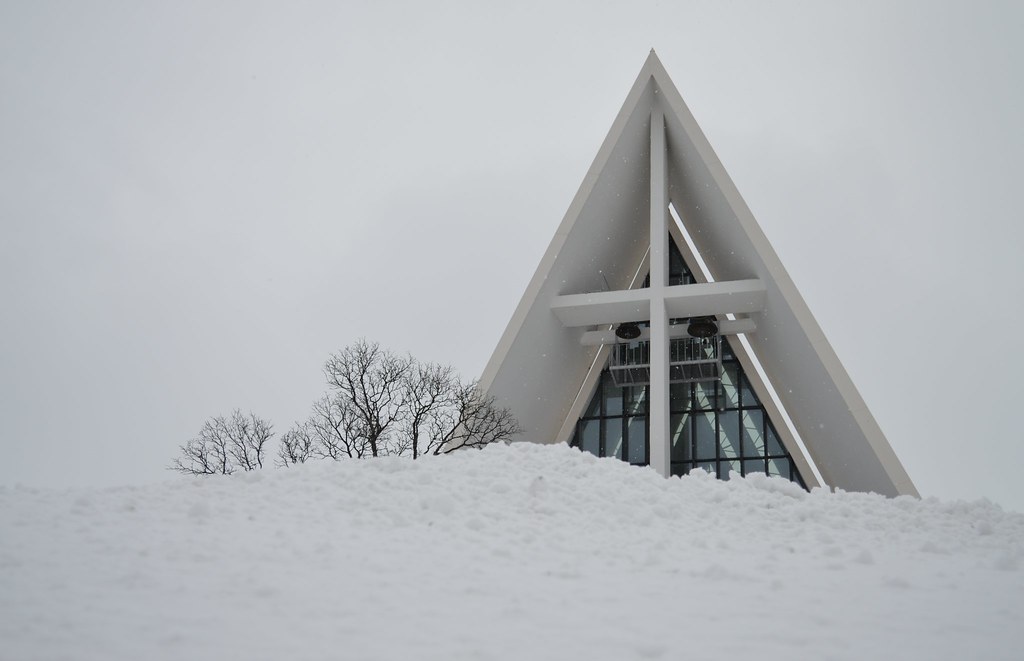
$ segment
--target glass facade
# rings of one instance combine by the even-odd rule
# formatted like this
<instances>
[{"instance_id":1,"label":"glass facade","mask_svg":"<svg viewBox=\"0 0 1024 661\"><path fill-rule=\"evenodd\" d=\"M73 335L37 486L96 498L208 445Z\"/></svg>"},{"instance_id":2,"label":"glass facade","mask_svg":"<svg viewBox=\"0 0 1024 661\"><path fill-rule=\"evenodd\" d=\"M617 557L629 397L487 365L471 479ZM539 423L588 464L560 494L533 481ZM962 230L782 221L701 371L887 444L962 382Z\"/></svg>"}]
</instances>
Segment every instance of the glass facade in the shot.
<instances>
[{"instance_id":1,"label":"glass facade","mask_svg":"<svg viewBox=\"0 0 1024 661\"><path fill-rule=\"evenodd\" d=\"M616 457L635 465L648 465L647 386L620 387L615 385L605 369L597 390L584 416L578 421L572 445L601 457Z\"/></svg>"},{"instance_id":2,"label":"glass facade","mask_svg":"<svg viewBox=\"0 0 1024 661\"><path fill-rule=\"evenodd\" d=\"M671 471L673 475L683 475L698 467L725 480L734 474L743 476L758 472L781 476L806 486L732 350L729 338L722 338L722 379L670 385L670 421ZM577 424L571 445L601 457L616 457L635 465L647 465L649 454L647 407L649 386L616 386L607 368L602 373L594 396ZM671 238L670 284L687 284L695 282Z\"/></svg>"}]
</instances>

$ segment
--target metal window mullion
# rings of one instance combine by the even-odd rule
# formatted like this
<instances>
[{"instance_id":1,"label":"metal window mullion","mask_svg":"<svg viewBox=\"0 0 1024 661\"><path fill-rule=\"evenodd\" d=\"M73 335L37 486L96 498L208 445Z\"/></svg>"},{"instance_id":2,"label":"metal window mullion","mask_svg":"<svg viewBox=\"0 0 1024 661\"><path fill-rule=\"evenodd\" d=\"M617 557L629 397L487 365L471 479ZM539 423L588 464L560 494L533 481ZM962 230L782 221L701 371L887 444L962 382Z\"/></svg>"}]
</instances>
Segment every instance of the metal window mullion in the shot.
<instances>
[{"instance_id":1,"label":"metal window mullion","mask_svg":"<svg viewBox=\"0 0 1024 661\"><path fill-rule=\"evenodd\" d=\"M606 456L606 406L604 392L605 392L606 380L610 378L610 373L606 370L601 373L599 380L599 424L599 456L602 457Z\"/></svg>"},{"instance_id":2,"label":"metal window mullion","mask_svg":"<svg viewBox=\"0 0 1024 661\"><path fill-rule=\"evenodd\" d=\"M646 409L644 413L645 445L645 465L650 465L650 398L649 385L644 385L644 400ZM671 418L671 410L669 414Z\"/></svg>"},{"instance_id":3,"label":"metal window mullion","mask_svg":"<svg viewBox=\"0 0 1024 661\"><path fill-rule=\"evenodd\" d=\"M628 423L630 418L625 409L620 419L620 433L621 460L630 463L629 454Z\"/></svg>"},{"instance_id":4,"label":"metal window mullion","mask_svg":"<svg viewBox=\"0 0 1024 661\"><path fill-rule=\"evenodd\" d=\"M762 410L762 441L764 460L764 469L766 476L768 473L768 459L767 434L769 423L767 413Z\"/></svg>"}]
</instances>

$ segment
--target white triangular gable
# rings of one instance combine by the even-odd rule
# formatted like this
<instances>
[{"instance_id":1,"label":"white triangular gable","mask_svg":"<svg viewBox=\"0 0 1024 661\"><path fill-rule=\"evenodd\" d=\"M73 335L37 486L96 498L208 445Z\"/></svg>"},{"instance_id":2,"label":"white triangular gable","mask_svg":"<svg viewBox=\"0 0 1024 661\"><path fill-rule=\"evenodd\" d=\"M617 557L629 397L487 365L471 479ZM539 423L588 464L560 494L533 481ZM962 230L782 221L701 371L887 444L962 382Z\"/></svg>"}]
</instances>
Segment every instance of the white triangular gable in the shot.
<instances>
[{"instance_id":1,"label":"white triangular gable","mask_svg":"<svg viewBox=\"0 0 1024 661\"><path fill-rule=\"evenodd\" d=\"M918 493L775 253L659 61L652 50L481 377L481 385L516 416L524 430L519 440L550 443L565 441L594 385L594 373L603 365L608 349L592 341L615 322L654 318L650 315L690 316L709 303L724 322L724 312L737 312L754 330L744 335L826 486L894 495ZM703 271L667 213L669 202L675 207L714 284L660 288L655 295L634 290L647 272L653 255L656 274L666 252L665 233L652 239L652 227L667 227L694 275L704 281ZM745 349L732 344L809 487L818 483L796 438L789 431ZM667 421L663 434L653 420L660 410L655 396L651 413L651 465L667 475ZM660 200L651 214L651 199Z\"/></svg>"}]
</instances>

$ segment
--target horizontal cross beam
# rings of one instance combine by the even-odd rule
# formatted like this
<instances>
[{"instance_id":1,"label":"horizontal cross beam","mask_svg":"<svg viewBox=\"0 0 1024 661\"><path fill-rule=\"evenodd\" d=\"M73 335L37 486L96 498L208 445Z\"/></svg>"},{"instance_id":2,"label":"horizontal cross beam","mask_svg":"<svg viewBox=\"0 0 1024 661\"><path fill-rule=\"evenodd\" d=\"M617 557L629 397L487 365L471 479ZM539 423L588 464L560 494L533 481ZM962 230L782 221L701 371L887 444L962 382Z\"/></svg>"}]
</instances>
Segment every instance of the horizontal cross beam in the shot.
<instances>
[{"instance_id":1,"label":"horizontal cross beam","mask_svg":"<svg viewBox=\"0 0 1024 661\"><path fill-rule=\"evenodd\" d=\"M556 296L551 305L551 310L565 327L574 327L649 320L652 299L664 300L667 316L674 318L734 314L744 314L763 310L765 302L765 287L759 279L679 285L661 288L648 288Z\"/></svg>"}]
</instances>

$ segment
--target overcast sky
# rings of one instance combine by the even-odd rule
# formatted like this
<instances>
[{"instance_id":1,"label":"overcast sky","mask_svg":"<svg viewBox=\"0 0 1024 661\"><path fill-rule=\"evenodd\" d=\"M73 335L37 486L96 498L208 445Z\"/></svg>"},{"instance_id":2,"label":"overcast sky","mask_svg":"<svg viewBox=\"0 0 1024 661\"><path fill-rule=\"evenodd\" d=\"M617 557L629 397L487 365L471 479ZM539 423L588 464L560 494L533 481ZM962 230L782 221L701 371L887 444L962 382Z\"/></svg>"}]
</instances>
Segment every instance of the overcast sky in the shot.
<instances>
[{"instance_id":1,"label":"overcast sky","mask_svg":"<svg viewBox=\"0 0 1024 661\"><path fill-rule=\"evenodd\" d=\"M280 433L305 416L324 386L321 367L328 355L362 336L425 359L453 363L467 378L479 375L651 47L657 52L922 494L947 498L985 498L1024 511L1021 352L1014 333L1024 326L1020 179L1024 160L1024 12L1020 3L767 2L482 3L22 2L0 5L0 484L67 485L135 483L168 477L164 467L206 418L240 407L270 419Z\"/></svg>"}]
</instances>

